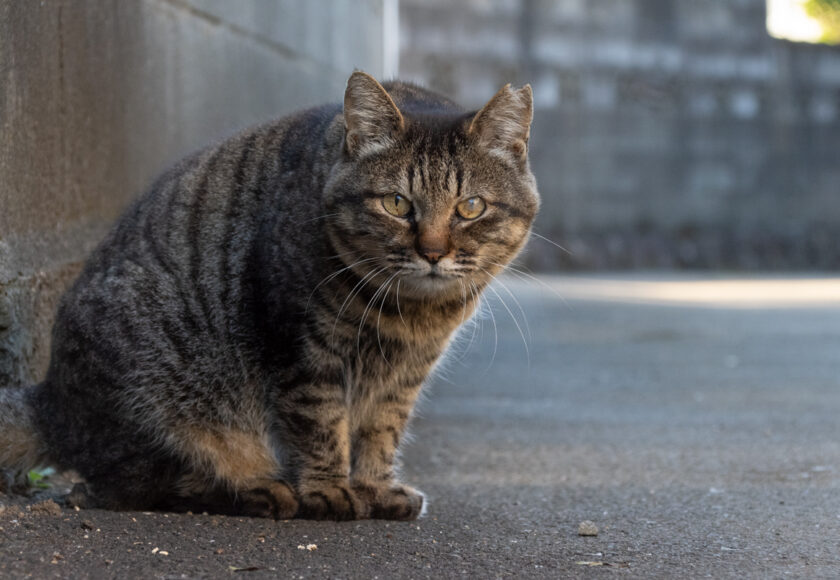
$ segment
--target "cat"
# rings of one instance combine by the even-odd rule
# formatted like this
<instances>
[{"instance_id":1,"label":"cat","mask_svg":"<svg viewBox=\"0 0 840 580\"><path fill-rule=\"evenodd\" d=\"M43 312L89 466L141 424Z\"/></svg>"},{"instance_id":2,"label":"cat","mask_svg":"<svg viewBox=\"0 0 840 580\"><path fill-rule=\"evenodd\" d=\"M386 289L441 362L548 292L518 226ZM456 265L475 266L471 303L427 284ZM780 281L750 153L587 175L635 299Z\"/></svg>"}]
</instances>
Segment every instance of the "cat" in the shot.
<instances>
[{"instance_id":1,"label":"cat","mask_svg":"<svg viewBox=\"0 0 840 580\"><path fill-rule=\"evenodd\" d=\"M312 108L244 132L190 156L164 173L126 212L88 260L80 276L62 298L53 329L51 358L45 380L31 389L0 389L0 467L21 472L44 464L77 471L85 480L68 497L69 504L118 510L201 510L260 517L347 520L370 518L413 520L423 511L424 495L398 480L398 449L420 390L456 330L473 313L482 290L524 246L540 202L528 161L528 141L533 112L531 88L504 86L479 112L467 112L446 98L407 82L384 83L358 70L348 80L343 103Z\"/></svg>"}]
</instances>

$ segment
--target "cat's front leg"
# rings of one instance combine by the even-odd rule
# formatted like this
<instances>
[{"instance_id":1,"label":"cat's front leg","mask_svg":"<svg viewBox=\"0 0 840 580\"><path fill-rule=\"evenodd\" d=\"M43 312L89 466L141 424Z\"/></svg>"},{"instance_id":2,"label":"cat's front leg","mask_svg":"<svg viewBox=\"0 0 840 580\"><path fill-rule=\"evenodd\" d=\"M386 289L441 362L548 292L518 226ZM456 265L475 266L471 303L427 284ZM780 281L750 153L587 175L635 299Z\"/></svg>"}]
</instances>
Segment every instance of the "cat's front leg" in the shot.
<instances>
[{"instance_id":1,"label":"cat's front leg","mask_svg":"<svg viewBox=\"0 0 840 580\"><path fill-rule=\"evenodd\" d=\"M283 421L285 425L285 439L296 465L299 502L297 517L309 519L334 520L355 520L369 517L368 506L351 487L349 479L350 467L350 445L348 411L343 388L337 380L314 382L300 385L284 396L281 404Z\"/></svg>"},{"instance_id":2,"label":"cat's front leg","mask_svg":"<svg viewBox=\"0 0 840 580\"><path fill-rule=\"evenodd\" d=\"M414 520L421 514L425 499L422 493L398 481L395 472L399 445L420 387L403 388L399 393L389 391L363 405L364 411L352 435L352 488L369 506L369 517L379 519L402 520Z\"/></svg>"}]
</instances>

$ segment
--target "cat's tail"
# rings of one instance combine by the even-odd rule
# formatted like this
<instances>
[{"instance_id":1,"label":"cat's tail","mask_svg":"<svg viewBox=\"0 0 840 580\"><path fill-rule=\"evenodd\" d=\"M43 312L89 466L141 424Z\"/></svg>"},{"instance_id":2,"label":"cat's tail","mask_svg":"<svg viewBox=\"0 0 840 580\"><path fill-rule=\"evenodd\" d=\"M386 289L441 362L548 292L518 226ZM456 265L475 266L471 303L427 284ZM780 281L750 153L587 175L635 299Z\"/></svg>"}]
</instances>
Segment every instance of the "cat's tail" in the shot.
<instances>
[{"instance_id":1,"label":"cat's tail","mask_svg":"<svg viewBox=\"0 0 840 580\"><path fill-rule=\"evenodd\" d=\"M0 476L6 471L6 477L0 477L0 490L5 485L20 483L29 471L49 464L47 448L35 424L33 407L30 402L31 388L0 388Z\"/></svg>"}]
</instances>

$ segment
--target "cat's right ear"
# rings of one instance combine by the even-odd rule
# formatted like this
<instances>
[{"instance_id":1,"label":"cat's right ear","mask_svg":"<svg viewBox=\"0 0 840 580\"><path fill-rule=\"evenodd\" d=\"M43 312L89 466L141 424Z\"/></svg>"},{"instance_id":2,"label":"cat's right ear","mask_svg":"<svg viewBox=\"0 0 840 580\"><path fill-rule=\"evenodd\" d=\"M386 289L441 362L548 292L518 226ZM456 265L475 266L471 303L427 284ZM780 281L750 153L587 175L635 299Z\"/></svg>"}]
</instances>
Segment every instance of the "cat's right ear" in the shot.
<instances>
[{"instance_id":1,"label":"cat's right ear","mask_svg":"<svg viewBox=\"0 0 840 580\"><path fill-rule=\"evenodd\" d=\"M503 158L510 159L520 164L526 162L530 128L533 116L533 99L530 85L526 85L515 91L508 83L474 116L467 133L475 136L488 151Z\"/></svg>"},{"instance_id":2,"label":"cat's right ear","mask_svg":"<svg viewBox=\"0 0 840 580\"><path fill-rule=\"evenodd\" d=\"M355 71L349 78L344 98L345 145L348 154L357 158L392 145L404 127L405 123L402 115L392 99L380 83L371 76L361 71Z\"/></svg>"}]
</instances>

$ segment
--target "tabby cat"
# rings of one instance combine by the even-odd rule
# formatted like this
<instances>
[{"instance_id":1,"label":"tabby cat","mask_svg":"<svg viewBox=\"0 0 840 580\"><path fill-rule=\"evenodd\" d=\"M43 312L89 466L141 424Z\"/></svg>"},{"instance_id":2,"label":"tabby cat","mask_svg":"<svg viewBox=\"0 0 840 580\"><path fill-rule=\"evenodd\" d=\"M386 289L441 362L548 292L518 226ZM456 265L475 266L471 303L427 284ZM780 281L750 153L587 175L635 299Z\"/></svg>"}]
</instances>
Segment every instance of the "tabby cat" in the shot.
<instances>
[{"instance_id":1,"label":"tabby cat","mask_svg":"<svg viewBox=\"0 0 840 580\"><path fill-rule=\"evenodd\" d=\"M31 389L0 389L0 467L20 471L47 464L77 471L85 480L67 498L72 504L117 509L211 510L217 513L344 520L365 518L414 519L422 512L424 495L397 480L395 464L398 448L421 387L456 329L471 316L481 292L524 245L540 201L526 155L533 106L530 87L501 89L479 112L467 112L435 93L401 82L381 84L358 70L348 80L343 104L313 108L245 132L183 160L160 177L126 213L92 255L79 278L62 299L53 331L51 360L45 381Z\"/></svg>"}]
</instances>

